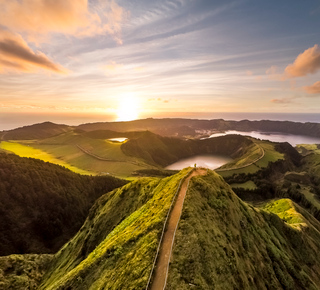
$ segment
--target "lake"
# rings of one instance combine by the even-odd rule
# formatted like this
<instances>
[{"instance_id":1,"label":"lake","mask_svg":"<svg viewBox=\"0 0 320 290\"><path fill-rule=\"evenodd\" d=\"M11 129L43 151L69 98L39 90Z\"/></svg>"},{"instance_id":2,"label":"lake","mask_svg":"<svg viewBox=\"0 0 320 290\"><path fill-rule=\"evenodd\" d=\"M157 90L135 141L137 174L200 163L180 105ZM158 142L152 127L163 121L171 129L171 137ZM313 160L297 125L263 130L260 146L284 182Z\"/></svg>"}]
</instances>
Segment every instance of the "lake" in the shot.
<instances>
[{"instance_id":1,"label":"lake","mask_svg":"<svg viewBox=\"0 0 320 290\"><path fill-rule=\"evenodd\" d=\"M275 142L287 142L291 144L292 146L296 146L298 144L319 144L320 142L320 138L300 135L296 135L288 134L273 132L260 132L258 131L246 132L230 130L223 133L217 133L213 134L208 138L211 138L228 135L233 134L248 136L264 140L267 140Z\"/></svg>"},{"instance_id":2,"label":"lake","mask_svg":"<svg viewBox=\"0 0 320 290\"><path fill-rule=\"evenodd\" d=\"M211 169L215 169L231 161L233 159L231 158L226 156L216 155L197 155L191 157L182 159L166 167L166 169L175 170L180 170L189 166L193 167L196 162L197 167L203 167Z\"/></svg>"},{"instance_id":3,"label":"lake","mask_svg":"<svg viewBox=\"0 0 320 290\"><path fill-rule=\"evenodd\" d=\"M113 142L117 142L121 143L127 140L129 138L123 137L119 138L112 138L107 140Z\"/></svg>"}]
</instances>

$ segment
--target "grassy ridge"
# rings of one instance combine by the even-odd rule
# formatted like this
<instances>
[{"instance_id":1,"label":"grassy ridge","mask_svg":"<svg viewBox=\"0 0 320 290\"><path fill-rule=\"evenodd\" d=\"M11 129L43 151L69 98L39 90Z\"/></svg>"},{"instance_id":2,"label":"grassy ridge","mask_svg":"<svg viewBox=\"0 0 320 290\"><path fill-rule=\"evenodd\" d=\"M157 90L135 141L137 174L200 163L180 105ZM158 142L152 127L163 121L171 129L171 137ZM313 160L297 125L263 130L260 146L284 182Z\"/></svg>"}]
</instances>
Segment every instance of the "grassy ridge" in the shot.
<instances>
[{"instance_id":1,"label":"grassy ridge","mask_svg":"<svg viewBox=\"0 0 320 290\"><path fill-rule=\"evenodd\" d=\"M190 169L186 169L175 175L161 180L153 178L143 178L114 191L107 197L101 197L92 209L85 223L76 236L57 253L49 271L45 276L40 289L81 289L143 289L146 285L149 276L164 220L180 181Z\"/></svg>"},{"instance_id":2,"label":"grassy ridge","mask_svg":"<svg viewBox=\"0 0 320 290\"><path fill-rule=\"evenodd\" d=\"M320 223L303 210L299 212L303 216L308 230L297 230L274 214L254 208L241 201L223 181L218 175L209 171L209 176L193 178L186 199L174 246L172 262L170 266L167 289L188 289L192 286L196 289L311 289L317 289L320 284L320 278L318 274L320 270L320 243ZM289 211L287 200L278 207ZM301 221L299 218L293 221Z\"/></svg>"},{"instance_id":3,"label":"grassy ridge","mask_svg":"<svg viewBox=\"0 0 320 290\"><path fill-rule=\"evenodd\" d=\"M223 170L218 172L224 177L228 177L234 174L252 174L257 172L261 169L267 167L270 162L274 162L278 160L282 160L285 158L283 153L278 152L275 148L275 143L267 141L262 141L255 139L251 139L255 144L247 148L247 152L242 156L237 159L233 162L229 163L222 167ZM263 158L259 159L262 154L261 148L263 150L264 154ZM248 166L245 166L257 160L258 161ZM234 169L234 167L238 167L239 165L240 169ZM232 168L229 170L225 170L224 169Z\"/></svg>"}]
</instances>

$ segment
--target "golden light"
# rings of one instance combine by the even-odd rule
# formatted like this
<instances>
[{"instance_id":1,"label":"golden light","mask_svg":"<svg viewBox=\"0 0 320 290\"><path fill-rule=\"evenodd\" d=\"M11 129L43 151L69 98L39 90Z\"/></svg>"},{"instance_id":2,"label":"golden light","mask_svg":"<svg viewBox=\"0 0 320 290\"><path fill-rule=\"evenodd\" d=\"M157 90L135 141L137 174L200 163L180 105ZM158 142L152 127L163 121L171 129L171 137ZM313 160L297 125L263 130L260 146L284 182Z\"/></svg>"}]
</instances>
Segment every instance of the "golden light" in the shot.
<instances>
[{"instance_id":1,"label":"golden light","mask_svg":"<svg viewBox=\"0 0 320 290\"><path fill-rule=\"evenodd\" d=\"M124 96L123 95L120 99L119 106L117 110L117 117L118 115L117 121L129 121L137 119L139 116L139 106L137 98L132 94Z\"/></svg>"}]
</instances>

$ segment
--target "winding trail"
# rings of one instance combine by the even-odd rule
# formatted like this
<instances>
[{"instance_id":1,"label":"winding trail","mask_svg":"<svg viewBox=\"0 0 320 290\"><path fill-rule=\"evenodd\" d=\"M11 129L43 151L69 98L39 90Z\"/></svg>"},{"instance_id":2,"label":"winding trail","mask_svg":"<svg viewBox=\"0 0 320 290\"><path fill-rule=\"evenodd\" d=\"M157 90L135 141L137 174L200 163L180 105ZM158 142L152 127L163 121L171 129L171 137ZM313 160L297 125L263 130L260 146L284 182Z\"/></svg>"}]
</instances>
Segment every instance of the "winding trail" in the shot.
<instances>
[{"instance_id":1,"label":"winding trail","mask_svg":"<svg viewBox=\"0 0 320 290\"><path fill-rule=\"evenodd\" d=\"M255 160L248 164L242 166L229 168L221 169L218 168L214 170L217 172L221 172L235 170L245 168L252 165L256 163L260 160L265 156L265 152L263 148L259 145L257 144L260 148L261 154L262 155Z\"/></svg>"},{"instance_id":2,"label":"winding trail","mask_svg":"<svg viewBox=\"0 0 320 290\"><path fill-rule=\"evenodd\" d=\"M177 196L176 202L175 203L170 214L161 244L160 249L154 271L151 285L148 289L155 290L163 290L166 285L167 278L172 249L176 231L180 218L182 211L184 201L187 191L190 179L194 176L207 174L207 170L202 168L196 168L184 181Z\"/></svg>"}]
</instances>

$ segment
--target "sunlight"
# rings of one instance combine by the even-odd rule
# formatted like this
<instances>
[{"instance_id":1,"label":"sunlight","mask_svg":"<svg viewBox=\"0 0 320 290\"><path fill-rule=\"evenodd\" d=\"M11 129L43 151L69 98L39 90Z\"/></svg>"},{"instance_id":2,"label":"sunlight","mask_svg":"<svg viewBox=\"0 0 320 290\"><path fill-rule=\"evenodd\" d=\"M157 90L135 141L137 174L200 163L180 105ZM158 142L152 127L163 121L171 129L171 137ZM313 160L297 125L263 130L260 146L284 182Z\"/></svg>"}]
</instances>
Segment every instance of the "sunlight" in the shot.
<instances>
[{"instance_id":1,"label":"sunlight","mask_svg":"<svg viewBox=\"0 0 320 290\"><path fill-rule=\"evenodd\" d=\"M138 100L133 94L132 94L121 97L119 102L119 106L117 110L117 117L118 115L117 121L129 121L137 119L139 116L139 111Z\"/></svg>"}]
</instances>

